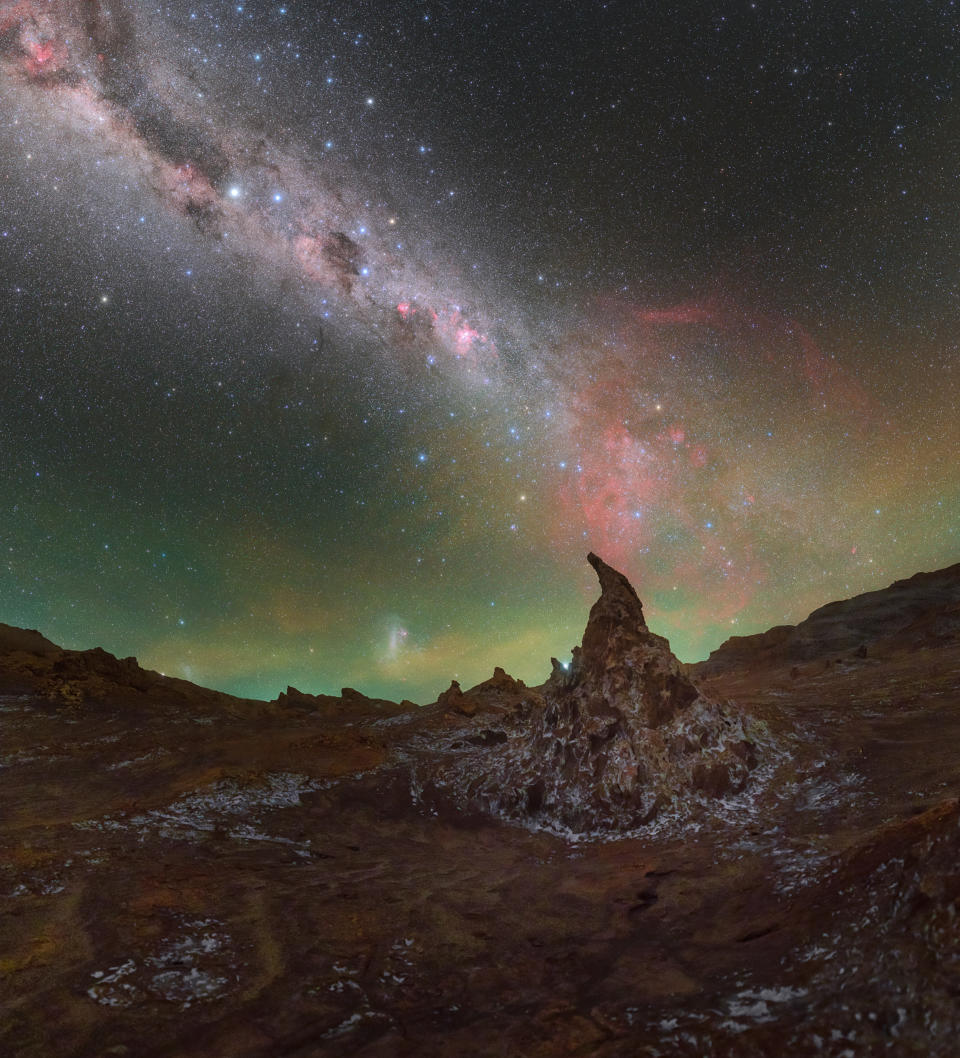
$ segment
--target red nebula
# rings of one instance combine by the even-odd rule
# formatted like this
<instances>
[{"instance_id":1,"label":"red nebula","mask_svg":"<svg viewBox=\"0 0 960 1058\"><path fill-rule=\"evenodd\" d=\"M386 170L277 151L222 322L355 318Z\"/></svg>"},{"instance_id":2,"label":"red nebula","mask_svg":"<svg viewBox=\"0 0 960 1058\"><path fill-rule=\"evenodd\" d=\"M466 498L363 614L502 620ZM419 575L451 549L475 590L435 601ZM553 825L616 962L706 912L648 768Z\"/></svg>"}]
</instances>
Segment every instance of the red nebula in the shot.
<instances>
[{"instance_id":1,"label":"red nebula","mask_svg":"<svg viewBox=\"0 0 960 1058\"><path fill-rule=\"evenodd\" d=\"M429 319L431 323L436 323L439 317L437 313L432 309L423 309L406 300L398 303L396 307L397 312L401 319L406 322L410 321L415 317L422 319Z\"/></svg>"},{"instance_id":2,"label":"red nebula","mask_svg":"<svg viewBox=\"0 0 960 1058\"><path fill-rule=\"evenodd\" d=\"M438 332L452 350L454 356L458 359L465 360L476 367L482 359L496 358L497 354L492 340L467 321L458 307L441 313L438 318Z\"/></svg>"},{"instance_id":3,"label":"red nebula","mask_svg":"<svg viewBox=\"0 0 960 1058\"><path fill-rule=\"evenodd\" d=\"M67 66L70 56L66 43L56 38L54 23L48 6L24 1L18 2L0 1L0 36L10 35L10 43L14 31L18 31L17 36L18 51L14 53L21 69L30 79L46 85Z\"/></svg>"},{"instance_id":4,"label":"red nebula","mask_svg":"<svg viewBox=\"0 0 960 1058\"><path fill-rule=\"evenodd\" d=\"M593 353L568 377L570 439L577 458L565 461L558 498L564 515L556 527L561 539L587 542L596 552L628 572L636 569L650 596L667 595L678 584L697 584L701 590L703 621L730 620L749 603L767 571L753 552L746 518L755 498L739 493L740 502L731 507L730 467L696 436L696 422L662 419L660 402L675 404L670 391L689 374L689 360L681 361L675 340L634 313L617 321L617 341L599 345L588 338L578 343ZM736 324L731 313L712 306L685 306L669 317L701 327L707 320ZM719 524L704 510L714 507L739 512Z\"/></svg>"},{"instance_id":5,"label":"red nebula","mask_svg":"<svg viewBox=\"0 0 960 1058\"><path fill-rule=\"evenodd\" d=\"M735 364L744 378L751 374L754 389L763 376L776 377L778 387L792 383L803 390L803 396L819 409L843 410L855 427L865 428L873 417L872 403L863 386L829 352L825 353L809 330L795 319L740 303L735 297L723 298L715 296L657 307L626 305L608 297L598 303L604 320L615 329L617 343L631 350L631 355L652 369L696 366L697 338L707 330L722 338L731 353L736 352Z\"/></svg>"},{"instance_id":6,"label":"red nebula","mask_svg":"<svg viewBox=\"0 0 960 1058\"><path fill-rule=\"evenodd\" d=\"M724 545L716 535L702 531L698 536L698 549L695 560L683 560L672 569L671 577L680 584L695 585L698 603L694 603L686 616L704 624L719 621L728 621L734 618L748 606L760 585L766 580L768 573L767 565L756 556L752 543L740 532L731 543Z\"/></svg>"},{"instance_id":7,"label":"red nebula","mask_svg":"<svg viewBox=\"0 0 960 1058\"><path fill-rule=\"evenodd\" d=\"M48 81L63 70L69 59L69 54L65 45L58 41L50 39L37 39L30 33L25 32L21 41L24 55L23 66L28 75L33 79L39 81Z\"/></svg>"},{"instance_id":8,"label":"red nebula","mask_svg":"<svg viewBox=\"0 0 960 1058\"><path fill-rule=\"evenodd\" d=\"M456 344L458 349L458 355L463 355L459 350L464 350L474 342L486 340L475 328L465 325L461 325L456 332Z\"/></svg>"},{"instance_id":9,"label":"red nebula","mask_svg":"<svg viewBox=\"0 0 960 1058\"><path fill-rule=\"evenodd\" d=\"M433 310L422 307L409 300L402 300L397 304L393 340L395 344L407 347L417 347L425 344L432 346L436 342L435 325L438 316Z\"/></svg>"},{"instance_id":10,"label":"red nebula","mask_svg":"<svg viewBox=\"0 0 960 1058\"><path fill-rule=\"evenodd\" d=\"M801 324L792 320L787 322L785 329L789 335L795 336L802 352L802 373L815 395L826 398L835 407L839 406L850 412L856 412L864 424L871 414L870 399L862 385L839 366L834 359L825 355L813 337Z\"/></svg>"},{"instance_id":11,"label":"red nebula","mask_svg":"<svg viewBox=\"0 0 960 1058\"><path fill-rule=\"evenodd\" d=\"M28 20L35 21L35 16L31 4L24 0L14 3L3 3L0 7L0 34L4 34L16 25L23 23Z\"/></svg>"},{"instance_id":12,"label":"red nebula","mask_svg":"<svg viewBox=\"0 0 960 1058\"><path fill-rule=\"evenodd\" d=\"M427 338L432 336L458 360L465 361L472 366L479 366L482 362L497 358L496 347L492 339L467 319L458 307L442 309L438 312L431 308L418 306L407 300L401 300L396 307L397 315L407 330L402 337L412 340L417 337Z\"/></svg>"},{"instance_id":13,"label":"red nebula","mask_svg":"<svg viewBox=\"0 0 960 1058\"><path fill-rule=\"evenodd\" d=\"M638 549L649 543L652 530L645 517L645 510L665 504L669 484L655 439L647 442L635 437L622 421L622 417L603 408L610 396L606 386L598 384L587 389L578 400L576 410L580 418L577 448L581 452L579 468L561 492L561 503L584 524L594 548L622 565L631 562Z\"/></svg>"},{"instance_id":14,"label":"red nebula","mask_svg":"<svg viewBox=\"0 0 960 1058\"><path fill-rule=\"evenodd\" d=\"M27 48L28 54L33 62L38 68L53 58L54 50L52 43L48 41L35 44L31 42Z\"/></svg>"}]
</instances>

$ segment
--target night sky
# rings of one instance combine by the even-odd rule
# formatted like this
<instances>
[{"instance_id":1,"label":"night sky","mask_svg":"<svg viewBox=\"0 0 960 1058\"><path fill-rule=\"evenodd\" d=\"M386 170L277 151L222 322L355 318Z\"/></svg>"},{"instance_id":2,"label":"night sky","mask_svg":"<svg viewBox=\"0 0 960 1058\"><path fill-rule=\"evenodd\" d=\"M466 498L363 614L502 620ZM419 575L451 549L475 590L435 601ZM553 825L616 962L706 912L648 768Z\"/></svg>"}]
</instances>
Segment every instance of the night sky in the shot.
<instances>
[{"instance_id":1,"label":"night sky","mask_svg":"<svg viewBox=\"0 0 960 1058\"><path fill-rule=\"evenodd\" d=\"M959 274L960 256L960 12L953 3L710 2L250 0L242 3L7 0L0 16L0 621L39 629L62 645L136 655L145 666L240 694L272 698L289 683L310 692L362 691L429 702L455 675L467 686L500 666L536 683L579 639L597 584L584 556L591 548L632 577L650 622L684 660L697 660L727 637L801 619L816 606L960 559Z\"/></svg>"}]
</instances>

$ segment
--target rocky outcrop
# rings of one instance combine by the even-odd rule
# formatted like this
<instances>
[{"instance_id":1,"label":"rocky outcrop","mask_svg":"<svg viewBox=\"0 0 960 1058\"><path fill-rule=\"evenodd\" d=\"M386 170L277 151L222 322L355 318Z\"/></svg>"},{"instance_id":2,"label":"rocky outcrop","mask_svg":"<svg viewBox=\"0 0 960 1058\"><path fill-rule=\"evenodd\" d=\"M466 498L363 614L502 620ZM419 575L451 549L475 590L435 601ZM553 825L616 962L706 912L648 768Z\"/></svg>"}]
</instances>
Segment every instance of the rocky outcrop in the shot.
<instances>
[{"instance_id":1,"label":"rocky outcrop","mask_svg":"<svg viewBox=\"0 0 960 1058\"><path fill-rule=\"evenodd\" d=\"M429 776L426 787L452 792L462 805L547 828L583 833L624 829L651 821L664 807L699 795L714 796L743 788L757 759L756 746L740 713L702 696L669 649L668 641L647 629L639 597L627 579L592 553L588 558L600 581L601 595L590 612L583 639L567 669L555 663L551 677L540 687L532 690L510 680L509 707L494 717L486 716L473 734L450 743L451 756ZM444 707L470 716L463 703L475 697L481 686L464 695L456 685L440 699ZM495 677L503 693L509 676Z\"/></svg>"},{"instance_id":2,"label":"rocky outcrop","mask_svg":"<svg viewBox=\"0 0 960 1058\"><path fill-rule=\"evenodd\" d=\"M353 721L364 721L381 719L416 710L418 706L408 700L398 703L386 699L372 698L351 687L342 687L340 696L324 694L314 694L303 692L289 685L271 704L285 710L314 714L325 719L343 718Z\"/></svg>"},{"instance_id":3,"label":"rocky outcrop","mask_svg":"<svg viewBox=\"0 0 960 1058\"><path fill-rule=\"evenodd\" d=\"M698 691L683 672L666 639L649 631L644 620L641 602L627 578L591 553L588 560L597 573L602 594L591 609L581 646L574 648L569 669L555 667L550 680L544 687L544 693L568 712L572 706L583 715L622 717L628 715L647 728L656 728L670 721L698 698Z\"/></svg>"},{"instance_id":4,"label":"rocky outcrop","mask_svg":"<svg viewBox=\"0 0 960 1058\"><path fill-rule=\"evenodd\" d=\"M46 638L36 630L20 628L0 623L0 657L6 657L17 654L38 657L48 657L60 652L61 648Z\"/></svg>"},{"instance_id":5,"label":"rocky outcrop","mask_svg":"<svg viewBox=\"0 0 960 1058\"><path fill-rule=\"evenodd\" d=\"M697 678L713 677L721 673L792 666L822 659L875 657L955 642L960 635L960 567L959 563L938 571L919 573L908 579L897 581L888 587L822 606L797 625L778 626L757 635L730 638L710 654L709 659L688 667Z\"/></svg>"},{"instance_id":6,"label":"rocky outcrop","mask_svg":"<svg viewBox=\"0 0 960 1058\"><path fill-rule=\"evenodd\" d=\"M514 679L498 666L492 677L464 692L458 681L453 680L449 688L440 695L434 706L442 715L449 716L453 714L470 717L480 714L511 714L530 698L530 691L522 681Z\"/></svg>"},{"instance_id":7,"label":"rocky outcrop","mask_svg":"<svg viewBox=\"0 0 960 1058\"><path fill-rule=\"evenodd\" d=\"M474 716L480 705L477 699L471 695L464 694L458 681L453 679L449 688L440 695L437 702L439 709L444 712L454 712L466 716Z\"/></svg>"},{"instance_id":8,"label":"rocky outcrop","mask_svg":"<svg viewBox=\"0 0 960 1058\"><path fill-rule=\"evenodd\" d=\"M285 692L281 693L274 701L277 706L286 709L301 710L311 712L327 708L334 709L342 705L342 699L329 695L317 695L303 692L292 686L288 686Z\"/></svg>"},{"instance_id":9,"label":"rocky outcrop","mask_svg":"<svg viewBox=\"0 0 960 1058\"><path fill-rule=\"evenodd\" d=\"M118 658L99 647L84 651L64 649L49 641L38 632L0 624L0 684L17 684L53 702L76 706L88 702L121 702L150 697L159 702L172 702L207 707L218 705L229 707L240 700L228 695L142 668L134 657Z\"/></svg>"}]
</instances>

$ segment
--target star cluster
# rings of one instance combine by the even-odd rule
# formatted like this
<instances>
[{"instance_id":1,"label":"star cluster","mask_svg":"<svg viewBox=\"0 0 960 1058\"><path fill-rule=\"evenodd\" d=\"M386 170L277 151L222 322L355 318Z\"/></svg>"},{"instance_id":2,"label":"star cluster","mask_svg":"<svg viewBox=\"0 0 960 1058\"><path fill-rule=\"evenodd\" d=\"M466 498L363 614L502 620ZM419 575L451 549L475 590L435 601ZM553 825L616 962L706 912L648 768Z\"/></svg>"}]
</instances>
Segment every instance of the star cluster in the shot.
<instances>
[{"instance_id":1,"label":"star cluster","mask_svg":"<svg viewBox=\"0 0 960 1058\"><path fill-rule=\"evenodd\" d=\"M289 682L314 692L352 684L367 692L428 701L450 678L483 679L495 663L534 683L576 642L594 585L582 557L591 548L632 576L654 627L691 661L727 637L802 618L813 606L956 560L960 493L958 401L956 18L947 5L757 3L300 3L171 3L155 10L119 0L0 1L0 339L4 351L0 395L0 620L41 629L67 646L104 645L145 665L239 693L272 697Z\"/></svg>"}]
</instances>

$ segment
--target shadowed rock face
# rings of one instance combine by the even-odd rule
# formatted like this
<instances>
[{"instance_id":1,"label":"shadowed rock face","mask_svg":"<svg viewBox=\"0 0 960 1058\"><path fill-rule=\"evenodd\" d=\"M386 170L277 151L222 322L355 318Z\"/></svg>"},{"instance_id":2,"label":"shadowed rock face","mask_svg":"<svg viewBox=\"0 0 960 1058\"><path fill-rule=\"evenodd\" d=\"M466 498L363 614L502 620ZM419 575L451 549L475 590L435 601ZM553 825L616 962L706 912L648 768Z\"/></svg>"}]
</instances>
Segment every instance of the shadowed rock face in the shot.
<instances>
[{"instance_id":1,"label":"shadowed rock face","mask_svg":"<svg viewBox=\"0 0 960 1058\"><path fill-rule=\"evenodd\" d=\"M510 714L489 718L481 740L452 741L453 755L432 771L426 787L451 791L461 804L545 828L587 833L627 828L651 821L663 808L683 799L741 790L758 755L740 714L702 696L671 653L667 640L648 631L639 598L627 579L592 553L588 557L600 580L601 595L591 610L581 645L575 648L568 671L555 662L552 676L541 688L528 690ZM477 689L462 694L458 686L445 693L438 705L473 717L462 705L478 701ZM482 756L471 747L483 746Z\"/></svg>"},{"instance_id":2,"label":"shadowed rock face","mask_svg":"<svg viewBox=\"0 0 960 1058\"><path fill-rule=\"evenodd\" d=\"M666 639L650 632L645 624L640 599L626 577L590 552L588 560L597 573L602 594L591 609L581 646L574 649L570 670L561 681L555 668L546 690L558 703L575 702L580 711L600 715L624 713L642 721L645 727L656 728L668 722L698 699L698 690L684 674Z\"/></svg>"},{"instance_id":3,"label":"shadowed rock face","mask_svg":"<svg viewBox=\"0 0 960 1058\"><path fill-rule=\"evenodd\" d=\"M156 700L176 701L202 706L212 702L228 700L231 696L196 686L186 681L141 668L134 657L118 658L101 648L83 651L63 649L33 630L24 630L0 623L0 691L22 685L55 703L113 702L125 700L131 695L144 695Z\"/></svg>"},{"instance_id":4,"label":"shadowed rock face","mask_svg":"<svg viewBox=\"0 0 960 1058\"><path fill-rule=\"evenodd\" d=\"M879 590L864 593L850 599L830 603L815 610L799 624L779 626L755 635L732 637L711 653L708 659L690 667L696 678L703 679L731 672L745 672L804 664L823 659L878 657L943 645L956 640L960 634L960 562L942 570L920 573Z\"/></svg>"}]
</instances>

